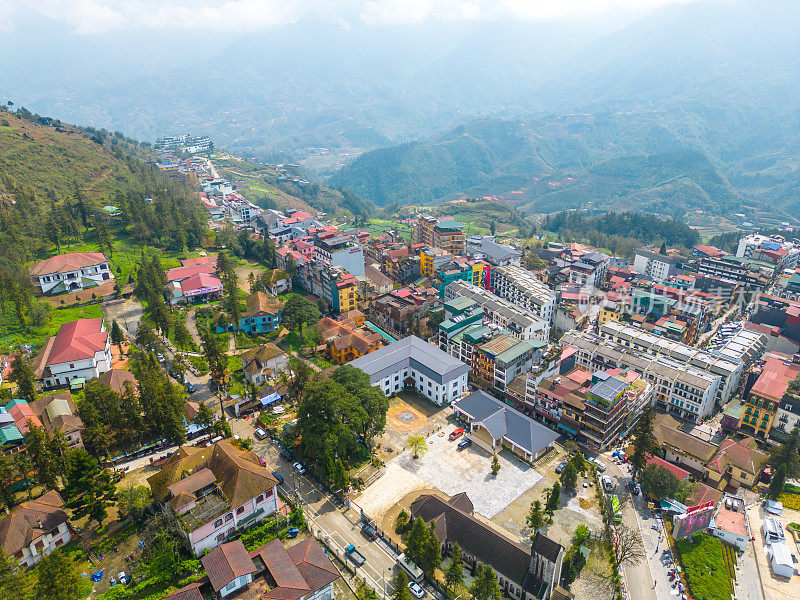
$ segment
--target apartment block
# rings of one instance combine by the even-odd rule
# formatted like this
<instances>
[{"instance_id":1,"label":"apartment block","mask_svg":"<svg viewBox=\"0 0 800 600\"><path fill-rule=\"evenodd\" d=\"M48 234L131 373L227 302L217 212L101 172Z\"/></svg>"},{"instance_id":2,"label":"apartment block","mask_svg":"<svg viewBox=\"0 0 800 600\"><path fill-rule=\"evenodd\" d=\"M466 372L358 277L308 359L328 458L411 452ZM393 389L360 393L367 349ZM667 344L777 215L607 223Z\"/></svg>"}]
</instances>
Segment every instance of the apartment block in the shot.
<instances>
[{"instance_id":1,"label":"apartment block","mask_svg":"<svg viewBox=\"0 0 800 600\"><path fill-rule=\"evenodd\" d=\"M735 362L694 347L656 335L638 327L615 321L609 321L601 326L599 334L602 338L614 341L625 347L655 356L664 356L677 362L720 377L721 381L717 394L716 401L721 405L725 404L738 388L744 368L743 362Z\"/></svg>"},{"instance_id":2,"label":"apartment block","mask_svg":"<svg viewBox=\"0 0 800 600\"><path fill-rule=\"evenodd\" d=\"M462 224L452 219L441 219L431 216L419 217L414 226L415 242L447 251L454 255L465 255L465 236Z\"/></svg>"},{"instance_id":3,"label":"apartment block","mask_svg":"<svg viewBox=\"0 0 800 600\"><path fill-rule=\"evenodd\" d=\"M553 323L556 303L556 293L542 282L531 272L519 266L509 265L510 266L494 267L491 272L491 287L496 295L509 301L518 307L532 312L549 323Z\"/></svg>"},{"instance_id":4,"label":"apartment block","mask_svg":"<svg viewBox=\"0 0 800 600\"><path fill-rule=\"evenodd\" d=\"M456 299L461 298L468 300L480 306L483 310L485 323L491 323L503 328L521 340L536 340L547 341L549 337L549 322L532 311L521 308L481 287L465 282L458 281L450 284L444 289L445 311L450 307L447 319L460 313L459 307L465 307L470 305L462 301L455 303Z\"/></svg>"},{"instance_id":5,"label":"apartment block","mask_svg":"<svg viewBox=\"0 0 800 600\"><path fill-rule=\"evenodd\" d=\"M575 351L576 365L581 369L594 372L611 368L620 368L634 371L652 386L653 402L681 418L697 422L710 415L717 399L722 377L666 356L650 354L603 337L591 332L567 332L561 340L563 345Z\"/></svg>"}]
</instances>

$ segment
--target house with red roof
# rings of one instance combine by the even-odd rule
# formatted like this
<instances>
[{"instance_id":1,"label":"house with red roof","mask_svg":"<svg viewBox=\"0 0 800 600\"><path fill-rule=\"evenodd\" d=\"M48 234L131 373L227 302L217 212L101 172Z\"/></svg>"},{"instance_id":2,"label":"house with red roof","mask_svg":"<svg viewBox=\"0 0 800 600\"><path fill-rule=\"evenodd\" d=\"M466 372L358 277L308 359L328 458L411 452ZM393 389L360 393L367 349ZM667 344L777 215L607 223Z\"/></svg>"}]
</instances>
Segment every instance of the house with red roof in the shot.
<instances>
[{"instance_id":1,"label":"house with red roof","mask_svg":"<svg viewBox=\"0 0 800 600\"><path fill-rule=\"evenodd\" d=\"M103 253L96 252L65 253L40 261L30 266L28 272L34 286L40 293L51 295L67 292L75 292L100 285L114 278L107 259Z\"/></svg>"},{"instance_id":2,"label":"house with red roof","mask_svg":"<svg viewBox=\"0 0 800 600\"><path fill-rule=\"evenodd\" d=\"M213 300L222 297L222 281L215 275L208 273L197 273L179 281L170 281L167 285L167 290L171 295L170 304L185 304L189 302L196 302L208 300Z\"/></svg>"},{"instance_id":3,"label":"house with red roof","mask_svg":"<svg viewBox=\"0 0 800 600\"><path fill-rule=\"evenodd\" d=\"M34 373L46 388L70 385L74 379L93 379L111 369L112 357L110 339L102 318L94 319L83 319L63 324L56 335L47 339L42 349L34 361Z\"/></svg>"}]
</instances>

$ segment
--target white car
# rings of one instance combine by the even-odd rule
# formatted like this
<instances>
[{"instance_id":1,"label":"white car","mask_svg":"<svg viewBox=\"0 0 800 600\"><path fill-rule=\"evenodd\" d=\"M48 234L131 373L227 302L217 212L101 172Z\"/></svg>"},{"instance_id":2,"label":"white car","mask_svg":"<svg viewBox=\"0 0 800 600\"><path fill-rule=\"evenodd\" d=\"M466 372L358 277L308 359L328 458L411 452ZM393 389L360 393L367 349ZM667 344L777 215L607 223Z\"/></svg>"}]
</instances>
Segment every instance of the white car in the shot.
<instances>
[{"instance_id":1,"label":"white car","mask_svg":"<svg viewBox=\"0 0 800 600\"><path fill-rule=\"evenodd\" d=\"M254 431L254 435L257 439L262 440L266 438L267 436L266 432L261 428L256 428Z\"/></svg>"},{"instance_id":2,"label":"white car","mask_svg":"<svg viewBox=\"0 0 800 600\"><path fill-rule=\"evenodd\" d=\"M293 462L293 467L299 472L297 473L303 474L305 473L305 469L301 463L299 462L295 462L294 464Z\"/></svg>"},{"instance_id":3,"label":"white car","mask_svg":"<svg viewBox=\"0 0 800 600\"><path fill-rule=\"evenodd\" d=\"M425 590L417 583L413 581L408 583L408 588L411 593L415 597L419 599L423 598L426 594Z\"/></svg>"}]
</instances>

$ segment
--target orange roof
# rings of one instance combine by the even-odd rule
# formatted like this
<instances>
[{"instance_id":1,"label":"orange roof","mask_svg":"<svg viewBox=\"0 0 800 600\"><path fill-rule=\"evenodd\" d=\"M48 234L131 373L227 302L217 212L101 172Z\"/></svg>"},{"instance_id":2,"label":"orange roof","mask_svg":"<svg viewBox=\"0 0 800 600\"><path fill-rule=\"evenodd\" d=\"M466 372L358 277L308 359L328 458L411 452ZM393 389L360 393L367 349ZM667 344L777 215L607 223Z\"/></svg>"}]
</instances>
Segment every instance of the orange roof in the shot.
<instances>
[{"instance_id":1,"label":"orange roof","mask_svg":"<svg viewBox=\"0 0 800 600\"><path fill-rule=\"evenodd\" d=\"M751 393L756 394L763 398L767 398L778 401L783 397L788 387L789 382L796 378L800 375L800 364L792 362L789 357L775 353L771 353L766 356L765 363L761 374L751 389Z\"/></svg>"},{"instance_id":2,"label":"orange roof","mask_svg":"<svg viewBox=\"0 0 800 600\"><path fill-rule=\"evenodd\" d=\"M656 456L648 455L647 460L647 465L655 464L663 467L670 471L678 480L683 481L688 477L689 473L688 471L678 466L668 462Z\"/></svg>"}]
</instances>

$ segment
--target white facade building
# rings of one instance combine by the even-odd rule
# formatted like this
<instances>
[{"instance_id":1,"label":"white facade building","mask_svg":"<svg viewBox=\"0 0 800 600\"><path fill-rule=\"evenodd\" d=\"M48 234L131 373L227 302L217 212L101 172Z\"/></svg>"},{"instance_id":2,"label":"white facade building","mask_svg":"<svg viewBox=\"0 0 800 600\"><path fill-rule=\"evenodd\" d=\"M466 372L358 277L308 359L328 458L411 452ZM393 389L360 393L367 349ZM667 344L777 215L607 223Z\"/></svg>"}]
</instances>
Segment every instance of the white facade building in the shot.
<instances>
[{"instance_id":1,"label":"white facade building","mask_svg":"<svg viewBox=\"0 0 800 600\"><path fill-rule=\"evenodd\" d=\"M507 300L518 307L529 310L549 323L553 323L556 303L556 292L542 282L531 272L519 266L510 265L491 268L491 287L496 295Z\"/></svg>"},{"instance_id":2,"label":"white facade building","mask_svg":"<svg viewBox=\"0 0 800 600\"><path fill-rule=\"evenodd\" d=\"M65 292L78 291L99 285L114 278L105 255L98 252L86 252L84 253L71 253L59 255L37 262L29 268L29 274L35 287L43 294L56 294Z\"/></svg>"},{"instance_id":3,"label":"white facade building","mask_svg":"<svg viewBox=\"0 0 800 600\"><path fill-rule=\"evenodd\" d=\"M84 319L62 325L57 335L48 339L34 364L34 371L43 382L44 387L51 387L69 385L72 380L77 378L92 379L111 369L112 357L110 339L102 318Z\"/></svg>"},{"instance_id":4,"label":"white facade building","mask_svg":"<svg viewBox=\"0 0 800 600\"><path fill-rule=\"evenodd\" d=\"M415 336L409 336L352 361L348 364L365 372L369 377L372 385L378 387L388 396L407 387L412 387L420 394L439 406L444 406L463 396L467 391L468 366L435 346L426 342Z\"/></svg>"}]
</instances>

